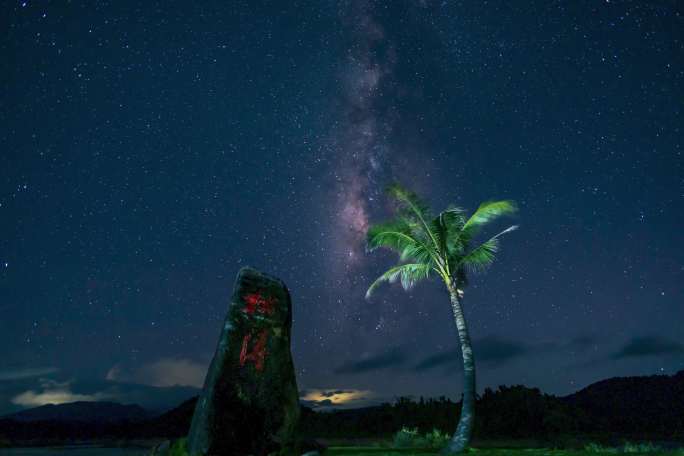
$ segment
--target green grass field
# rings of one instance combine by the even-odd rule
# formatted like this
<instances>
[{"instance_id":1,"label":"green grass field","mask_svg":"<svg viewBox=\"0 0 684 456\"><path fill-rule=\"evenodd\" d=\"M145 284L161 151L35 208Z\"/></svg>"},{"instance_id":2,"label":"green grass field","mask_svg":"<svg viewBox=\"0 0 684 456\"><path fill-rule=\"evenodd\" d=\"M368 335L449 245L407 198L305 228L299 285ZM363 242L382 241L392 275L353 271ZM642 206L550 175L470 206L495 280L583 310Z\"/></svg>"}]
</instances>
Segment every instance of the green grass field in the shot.
<instances>
[{"instance_id":1,"label":"green grass field","mask_svg":"<svg viewBox=\"0 0 684 456\"><path fill-rule=\"evenodd\" d=\"M466 452L471 456L604 456L622 454L653 456L684 456L684 444L673 442L656 443L645 441L624 441L616 446L608 446L597 442L606 441L606 436L594 440L586 436L565 436L554 443L531 440L498 440L474 439L471 443L473 447ZM392 436L384 439L331 440L324 442L328 449L324 454L332 456L397 456L412 455L419 456L438 455L440 449L445 447L449 442L450 436L435 429L429 433L421 432L416 428L404 427Z\"/></svg>"},{"instance_id":2,"label":"green grass field","mask_svg":"<svg viewBox=\"0 0 684 456\"><path fill-rule=\"evenodd\" d=\"M581 450L526 449L497 449L490 448L486 449L472 449L468 453L474 456L590 456L594 456L604 454L623 454L651 456L665 455L670 456L684 456L684 450L672 451L625 452L620 450L602 452ZM436 455L440 453L435 450L429 450L393 449L366 447L330 447L325 454L331 456L421 456Z\"/></svg>"},{"instance_id":3,"label":"green grass field","mask_svg":"<svg viewBox=\"0 0 684 456\"><path fill-rule=\"evenodd\" d=\"M472 456L604 456L620 454L651 456L684 456L684 447L675 446L677 450L663 450L655 444L648 442L625 442L617 447L611 447L592 442L583 444L582 449L556 449L535 447L537 442L526 440L508 441L502 440L498 441L474 440L474 447L467 451L467 455ZM375 440L371 439L353 440L338 439L324 442L327 449L323 456L430 456L439 454L439 448L443 447L446 441L432 442L431 448L415 448L426 443L425 437L415 432L404 430L403 437L411 437L419 440L406 441L402 438L398 438L402 433L398 433L393 440ZM166 456L188 456L185 447L185 439L179 439L172 444L170 448L163 453ZM580 448L579 444L567 448ZM430 435L440 435L434 432ZM671 442L670 447L674 446Z\"/></svg>"}]
</instances>

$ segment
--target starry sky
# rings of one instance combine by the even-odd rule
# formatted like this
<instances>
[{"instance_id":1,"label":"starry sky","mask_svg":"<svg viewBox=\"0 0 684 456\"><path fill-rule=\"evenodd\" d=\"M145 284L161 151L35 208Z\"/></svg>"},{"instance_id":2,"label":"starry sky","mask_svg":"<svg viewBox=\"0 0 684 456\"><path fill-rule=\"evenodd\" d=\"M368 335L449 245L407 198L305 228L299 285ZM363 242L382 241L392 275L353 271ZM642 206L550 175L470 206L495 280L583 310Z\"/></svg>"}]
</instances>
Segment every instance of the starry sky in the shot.
<instances>
[{"instance_id":1,"label":"starry sky","mask_svg":"<svg viewBox=\"0 0 684 456\"><path fill-rule=\"evenodd\" d=\"M294 313L292 349L302 398L312 405L360 406L404 395L460 397L460 356L446 292L436 279L406 292L396 285L382 286L370 301L363 296L372 280L397 260L390 253L365 253L364 237L367 227L390 216L384 187L395 180L421 194L436 211L452 203L473 211L485 199L517 200L520 213L491 230L516 222L521 228L505 238L497 261L486 275L472 278L463 301L475 348L480 388L522 383L562 396L611 375L671 374L684 367L684 248L681 232L684 197L682 112L684 97L684 10L676 0L488 1L378 1L56 2L36 1L6 2L0 24L0 413L52 402L113 400L162 409L196 393L214 350L237 270L247 264L281 277L291 289Z\"/></svg>"}]
</instances>

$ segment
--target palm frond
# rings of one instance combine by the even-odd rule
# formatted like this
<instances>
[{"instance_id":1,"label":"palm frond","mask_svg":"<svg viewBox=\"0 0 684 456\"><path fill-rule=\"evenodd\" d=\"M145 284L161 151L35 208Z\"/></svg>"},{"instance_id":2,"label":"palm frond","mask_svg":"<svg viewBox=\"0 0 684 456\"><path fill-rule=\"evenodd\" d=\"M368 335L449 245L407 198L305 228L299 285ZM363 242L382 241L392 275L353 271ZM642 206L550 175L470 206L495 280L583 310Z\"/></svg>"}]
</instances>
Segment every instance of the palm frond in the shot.
<instances>
[{"instance_id":1,"label":"palm frond","mask_svg":"<svg viewBox=\"0 0 684 456\"><path fill-rule=\"evenodd\" d=\"M449 226L456 225L456 226L465 224L466 221L465 210L461 208L454 206L450 206L441 213Z\"/></svg>"},{"instance_id":2,"label":"palm frond","mask_svg":"<svg viewBox=\"0 0 684 456\"><path fill-rule=\"evenodd\" d=\"M418 195L411 191L396 183L391 185L387 189L388 193L398 201L402 206L411 211L414 215L420 219L427 220L430 218L430 210L426 203L422 201Z\"/></svg>"},{"instance_id":3,"label":"palm frond","mask_svg":"<svg viewBox=\"0 0 684 456\"><path fill-rule=\"evenodd\" d=\"M442 212L438 216L433 219L430 223L430 228L434 235L438 245L438 249L442 254L446 255L447 250L448 230L447 225Z\"/></svg>"},{"instance_id":4,"label":"palm frond","mask_svg":"<svg viewBox=\"0 0 684 456\"><path fill-rule=\"evenodd\" d=\"M441 250L446 257L450 256L454 251L461 252L466 248L461 238L461 231L466 221L464 210L456 207L450 207L438 215L431 223L432 228Z\"/></svg>"},{"instance_id":5,"label":"palm frond","mask_svg":"<svg viewBox=\"0 0 684 456\"><path fill-rule=\"evenodd\" d=\"M518 225L513 225L494 236L471 251L459 259L456 268L460 270L465 269L475 273L480 273L485 271L493 262L499 247L499 237L518 228Z\"/></svg>"},{"instance_id":6,"label":"palm frond","mask_svg":"<svg viewBox=\"0 0 684 456\"><path fill-rule=\"evenodd\" d=\"M404 249L407 244L414 244L418 242L412 235L410 230L402 220L392 220L387 222L373 225L369 228L366 234L368 251L373 251L381 247L389 248L399 253Z\"/></svg>"},{"instance_id":7,"label":"palm frond","mask_svg":"<svg viewBox=\"0 0 684 456\"><path fill-rule=\"evenodd\" d=\"M504 200L499 201L491 201L482 203L478 208L466 222L463 227L462 230L464 237L470 239L477 233L482 226L501 216L511 214L517 211L516 205L512 201Z\"/></svg>"},{"instance_id":8,"label":"palm frond","mask_svg":"<svg viewBox=\"0 0 684 456\"><path fill-rule=\"evenodd\" d=\"M410 228L401 220L395 220L389 222L375 225L369 228L367 235L367 250L372 251L382 247L390 249L398 253L402 262L410 259L416 262L429 262L434 252L431 248L422 241L415 238Z\"/></svg>"},{"instance_id":9,"label":"palm frond","mask_svg":"<svg viewBox=\"0 0 684 456\"><path fill-rule=\"evenodd\" d=\"M495 255L498 250L499 243L498 239L491 239L481 244L460 259L458 267L465 269L471 272L478 273L484 272L494 261Z\"/></svg>"},{"instance_id":10,"label":"palm frond","mask_svg":"<svg viewBox=\"0 0 684 456\"><path fill-rule=\"evenodd\" d=\"M387 189L388 193L398 201L401 210L399 215L412 229L416 237L423 237L431 242L438 249L438 244L434 234L431 230L428 221L431 217L431 213L429 207L414 193L398 184L392 184Z\"/></svg>"},{"instance_id":11,"label":"palm frond","mask_svg":"<svg viewBox=\"0 0 684 456\"><path fill-rule=\"evenodd\" d=\"M366 293L366 299L369 299L375 289L384 282L395 283L398 279L405 290L409 290L419 281L428 278L432 267L430 264L420 263L408 263L393 267L388 270L372 283Z\"/></svg>"}]
</instances>

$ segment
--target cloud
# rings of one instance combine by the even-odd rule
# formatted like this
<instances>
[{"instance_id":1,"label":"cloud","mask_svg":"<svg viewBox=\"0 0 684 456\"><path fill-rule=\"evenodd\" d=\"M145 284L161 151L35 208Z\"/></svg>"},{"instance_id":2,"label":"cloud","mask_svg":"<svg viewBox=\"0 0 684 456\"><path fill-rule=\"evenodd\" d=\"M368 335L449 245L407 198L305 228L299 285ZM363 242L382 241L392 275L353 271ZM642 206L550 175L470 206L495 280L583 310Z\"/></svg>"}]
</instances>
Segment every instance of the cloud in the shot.
<instances>
[{"instance_id":1,"label":"cloud","mask_svg":"<svg viewBox=\"0 0 684 456\"><path fill-rule=\"evenodd\" d=\"M478 360L495 364L499 364L519 356L529 351L525 346L515 341L502 339L495 337L488 337L479 340L474 343L474 350Z\"/></svg>"},{"instance_id":2,"label":"cloud","mask_svg":"<svg viewBox=\"0 0 684 456\"><path fill-rule=\"evenodd\" d=\"M359 361L347 362L335 369L335 374L356 374L386 369L403 365L406 360L406 356L404 352L398 348L394 348L382 354L364 359Z\"/></svg>"},{"instance_id":3,"label":"cloud","mask_svg":"<svg viewBox=\"0 0 684 456\"><path fill-rule=\"evenodd\" d=\"M413 371L424 371L443 366L452 366L460 362L461 356L461 352L460 349L441 353L427 357L413 367Z\"/></svg>"},{"instance_id":4,"label":"cloud","mask_svg":"<svg viewBox=\"0 0 684 456\"><path fill-rule=\"evenodd\" d=\"M487 363L493 365L499 365L527 353L530 349L519 343L511 340L507 340L492 336L477 340L473 342L474 352L476 362ZM460 349L440 353L427 357L414 366L413 371L425 371L441 367L444 367L450 370L460 368L462 364L461 350Z\"/></svg>"},{"instance_id":5,"label":"cloud","mask_svg":"<svg viewBox=\"0 0 684 456\"><path fill-rule=\"evenodd\" d=\"M322 389L309 389L302 393L300 399L302 404L310 407L319 409L332 408L348 408L359 407L371 404L375 395L371 390L343 389L330 390Z\"/></svg>"},{"instance_id":6,"label":"cloud","mask_svg":"<svg viewBox=\"0 0 684 456\"><path fill-rule=\"evenodd\" d=\"M103 379L71 379L61 378L59 382L51 379L32 377L12 381L0 382L0 416L18 411L30 407L40 406L49 403L62 403L76 401L111 401L126 404L137 404L149 410L161 412L169 409L198 394L199 389L187 386L167 387L158 387L139 384L115 382Z\"/></svg>"},{"instance_id":7,"label":"cloud","mask_svg":"<svg viewBox=\"0 0 684 456\"><path fill-rule=\"evenodd\" d=\"M57 373L59 369L55 367L39 367L37 368L27 368L8 370L4 371L0 371L0 381L15 380L35 377L53 374L53 373Z\"/></svg>"},{"instance_id":8,"label":"cloud","mask_svg":"<svg viewBox=\"0 0 684 456\"><path fill-rule=\"evenodd\" d=\"M332 397L345 394L350 392L351 391L339 390L335 390L333 391L321 391L321 395L324 397Z\"/></svg>"},{"instance_id":9,"label":"cloud","mask_svg":"<svg viewBox=\"0 0 684 456\"><path fill-rule=\"evenodd\" d=\"M684 345L675 341L655 336L647 336L645 337L637 337L633 338L624 345L621 350L612 355L612 359L618 359L665 355L684 355Z\"/></svg>"},{"instance_id":10,"label":"cloud","mask_svg":"<svg viewBox=\"0 0 684 456\"><path fill-rule=\"evenodd\" d=\"M15 396L11 399L11 403L17 405L24 407L35 407L50 404L60 404L79 401L85 401L89 402L105 400L113 398L110 394L99 392L92 394L80 394L72 392L70 386L70 382L61 383L47 380L42 382L42 390L29 390L21 393Z\"/></svg>"},{"instance_id":11,"label":"cloud","mask_svg":"<svg viewBox=\"0 0 684 456\"><path fill-rule=\"evenodd\" d=\"M187 359L161 359L152 363L130 370L125 369L118 365L111 368L106 375L106 379L115 382L127 382L158 387L187 386L198 388L202 388L207 370L207 366L203 364Z\"/></svg>"},{"instance_id":12,"label":"cloud","mask_svg":"<svg viewBox=\"0 0 684 456\"><path fill-rule=\"evenodd\" d=\"M572 339L568 345L569 348L574 349L578 351L584 351L596 346L599 341L597 337L592 335L581 335Z\"/></svg>"}]
</instances>

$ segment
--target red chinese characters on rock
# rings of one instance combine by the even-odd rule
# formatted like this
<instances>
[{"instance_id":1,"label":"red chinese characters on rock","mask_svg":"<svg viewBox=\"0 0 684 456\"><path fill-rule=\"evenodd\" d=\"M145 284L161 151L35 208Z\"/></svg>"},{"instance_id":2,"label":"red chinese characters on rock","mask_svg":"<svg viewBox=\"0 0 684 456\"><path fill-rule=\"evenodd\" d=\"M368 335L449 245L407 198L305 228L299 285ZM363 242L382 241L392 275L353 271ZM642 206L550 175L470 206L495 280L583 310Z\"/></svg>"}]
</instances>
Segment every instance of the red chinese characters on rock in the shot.
<instances>
[{"instance_id":1,"label":"red chinese characters on rock","mask_svg":"<svg viewBox=\"0 0 684 456\"><path fill-rule=\"evenodd\" d=\"M257 313L267 315L273 314L274 310L274 306L276 302L275 298L271 297L264 298L260 293L251 293L253 294L248 294L243 297L246 304L245 309L246 314L253 314Z\"/></svg>"},{"instance_id":2,"label":"red chinese characters on rock","mask_svg":"<svg viewBox=\"0 0 684 456\"><path fill-rule=\"evenodd\" d=\"M262 329L255 338L253 333L245 335L243 339L240 355L240 366L244 366L247 361L253 362L257 371L263 371L265 359L267 352L266 347L268 340L268 329ZM245 304L244 312L250 315L260 314L261 315L272 315L275 310L276 299L272 297L265 297L258 293L251 293L243 297Z\"/></svg>"},{"instance_id":3,"label":"red chinese characters on rock","mask_svg":"<svg viewBox=\"0 0 684 456\"><path fill-rule=\"evenodd\" d=\"M256 341L252 346L248 354L249 345L252 338L252 334L248 334L244 336L240 356L240 366L244 366L247 361L251 361L254 362L256 370L261 371L263 370L266 353L266 345L268 338L268 331L265 329L260 332Z\"/></svg>"}]
</instances>

